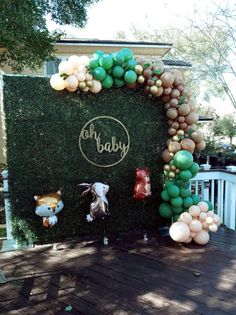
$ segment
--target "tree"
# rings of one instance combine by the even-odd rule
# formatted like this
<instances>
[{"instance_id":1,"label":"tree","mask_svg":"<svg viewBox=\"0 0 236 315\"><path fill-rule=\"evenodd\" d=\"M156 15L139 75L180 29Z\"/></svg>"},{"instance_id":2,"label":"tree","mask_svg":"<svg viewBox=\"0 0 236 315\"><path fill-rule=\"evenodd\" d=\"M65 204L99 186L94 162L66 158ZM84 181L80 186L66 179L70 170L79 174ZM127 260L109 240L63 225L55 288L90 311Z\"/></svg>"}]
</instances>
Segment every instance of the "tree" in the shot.
<instances>
[{"instance_id":1,"label":"tree","mask_svg":"<svg viewBox=\"0 0 236 315\"><path fill-rule=\"evenodd\" d=\"M207 14L205 18L201 16L202 12L195 12L195 18L187 20L184 28L178 28L168 27L168 29L159 28L158 30L146 31L141 30L134 26L130 27L134 36L140 40L149 40L173 43L173 47L170 52L166 57L181 59L190 62L193 66L189 73L188 83L197 95L203 82L207 88L205 92L205 99L209 101L211 96L218 96L222 97L227 96L236 109L236 98L233 92L235 89L231 84L235 83L236 75L236 66L235 62L236 52L236 8L234 3L230 4L226 1L224 6L215 6L213 10Z\"/></svg>"},{"instance_id":2,"label":"tree","mask_svg":"<svg viewBox=\"0 0 236 315\"><path fill-rule=\"evenodd\" d=\"M236 119L231 115L226 115L222 117L220 117L214 120L213 129L214 135L224 137L228 137L230 140L230 144L232 144L232 140L235 135L236 137Z\"/></svg>"},{"instance_id":3,"label":"tree","mask_svg":"<svg viewBox=\"0 0 236 315\"><path fill-rule=\"evenodd\" d=\"M18 72L22 71L26 66L34 70L42 66L45 60L50 59L54 50L54 45L58 39L64 34L59 31L49 32L46 23L46 17L50 17L52 21L56 22L59 25L72 25L80 27L84 27L87 19L87 7L99 0L72 0L68 1L60 0L0 0L0 66L7 64L12 67L13 71Z\"/></svg>"}]
</instances>

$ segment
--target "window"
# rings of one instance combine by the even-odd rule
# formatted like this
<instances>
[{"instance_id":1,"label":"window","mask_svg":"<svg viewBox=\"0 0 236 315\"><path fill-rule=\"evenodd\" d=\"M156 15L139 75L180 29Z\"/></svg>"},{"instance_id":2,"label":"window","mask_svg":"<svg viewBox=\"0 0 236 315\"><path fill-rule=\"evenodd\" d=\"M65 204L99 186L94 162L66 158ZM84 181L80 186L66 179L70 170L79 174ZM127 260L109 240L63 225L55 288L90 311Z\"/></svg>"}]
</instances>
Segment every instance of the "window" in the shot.
<instances>
[{"instance_id":1,"label":"window","mask_svg":"<svg viewBox=\"0 0 236 315\"><path fill-rule=\"evenodd\" d=\"M58 67L60 62L66 58L57 58L56 60L52 60L48 61L45 62L44 70L45 76L50 76L58 72Z\"/></svg>"}]
</instances>

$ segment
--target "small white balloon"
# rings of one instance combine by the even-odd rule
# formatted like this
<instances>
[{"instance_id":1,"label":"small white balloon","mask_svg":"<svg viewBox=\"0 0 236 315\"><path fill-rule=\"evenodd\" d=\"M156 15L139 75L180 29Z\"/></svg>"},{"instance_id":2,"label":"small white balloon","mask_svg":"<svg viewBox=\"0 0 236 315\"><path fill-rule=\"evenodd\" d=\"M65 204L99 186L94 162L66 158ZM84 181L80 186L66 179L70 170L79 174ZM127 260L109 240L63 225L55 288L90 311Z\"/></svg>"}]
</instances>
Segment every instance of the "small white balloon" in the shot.
<instances>
[{"instance_id":1,"label":"small white balloon","mask_svg":"<svg viewBox=\"0 0 236 315\"><path fill-rule=\"evenodd\" d=\"M70 86L66 86L66 89L70 92L74 92L78 89L76 88L71 88Z\"/></svg>"},{"instance_id":2,"label":"small white balloon","mask_svg":"<svg viewBox=\"0 0 236 315\"><path fill-rule=\"evenodd\" d=\"M59 68L59 73L61 74L65 74L69 75L73 74L74 70L73 66L67 61L62 61L59 65L58 70Z\"/></svg>"},{"instance_id":3,"label":"small white balloon","mask_svg":"<svg viewBox=\"0 0 236 315\"><path fill-rule=\"evenodd\" d=\"M213 223L209 225L209 230L212 232L216 232L218 229L217 225L214 223Z\"/></svg>"},{"instance_id":4,"label":"small white balloon","mask_svg":"<svg viewBox=\"0 0 236 315\"><path fill-rule=\"evenodd\" d=\"M85 55L79 57L80 61L80 65L88 66L89 64L90 58L87 56L83 56Z\"/></svg>"},{"instance_id":5,"label":"small white balloon","mask_svg":"<svg viewBox=\"0 0 236 315\"><path fill-rule=\"evenodd\" d=\"M74 69L78 69L78 67L79 67L81 63L80 62L80 57L76 55L73 55L68 58L68 62L72 65Z\"/></svg>"},{"instance_id":6,"label":"small white balloon","mask_svg":"<svg viewBox=\"0 0 236 315\"><path fill-rule=\"evenodd\" d=\"M207 217L207 213L205 212L201 212L199 216L199 220L202 221L204 221Z\"/></svg>"},{"instance_id":7,"label":"small white balloon","mask_svg":"<svg viewBox=\"0 0 236 315\"><path fill-rule=\"evenodd\" d=\"M183 242L184 243L188 244L192 241L192 237L189 237L188 239Z\"/></svg>"},{"instance_id":8,"label":"small white balloon","mask_svg":"<svg viewBox=\"0 0 236 315\"><path fill-rule=\"evenodd\" d=\"M85 81L86 75L85 76L84 72L80 72L82 71L78 72L76 76L79 82L80 81Z\"/></svg>"},{"instance_id":9,"label":"small white balloon","mask_svg":"<svg viewBox=\"0 0 236 315\"><path fill-rule=\"evenodd\" d=\"M93 80L93 85L94 86L90 87L90 91L94 93L99 93L102 88L101 82L96 80Z\"/></svg>"},{"instance_id":10,"label":"small white balloon","mask_svg":"<svg viewBox=\"0 0 236 315\"><path fill-rule=\"evenodd\" d=\"M214 223L218 225L220 225L221 221L221 218L216 214L214 214L213 219Z\"/></svg>"},{"instance_id":11,"label":"small white balloon","mask_svg":"<svg viewBox=\"0 0 236 315\"><path fill-rule=\"evenodd\" d=\"M213 223L213 218L211 217L207 217L205 220L205 222L209 225Z\"/></svg>"},{"instance_id":12,"label":"small white balloon","mask_svg":"<svg viewBox=\"0 0 236 315\"><path fill-rule=\"evenodd\" d=\"M190 230L187 224L183 222L176 222L172 224L169 230L169 233L172 239L177 242L183 242L189 239L190 235Z\"/></svg>"},{"instance_id":13,"label":"small white balloon","mask_svg":"<svg viewBox=\"0 0 236 315\"><path fill-rule=\"evenodd\" d=\"M183 212L180 216L179 220L182 222L186 223L187 225L192 221L192 217L190 213L187 212Z\"/></svg>"},{"instance_id":14,"label":"small white balloon","mask_svg":"<svg viewBox=\"0 0 236 315\"><path fill-rule=\"evenodd\" d=\"M193 239L196 243L200 245L204 245L208 243L209 239L209 235L207 231L203 230L202 230L200 231L199 231Z\"/></svg>"},{"instance_id":15,"label":"small white balloon","mask_svg":"<svg viewBox=\"0 0 236 315\"><path fill-rule=\"evenodd\" d=\"M203 202L199 202L197 205L201 210L201 212L207 212L209 209L209 207L207 203L202 201Z\"/></svg>"},{"instance_id":16,"label":"small white balloon","mask_svg":"<svg viewBox=\"0 0 236 315\"><path fill-rule=\"evenodd\" d=\"M190 213L192 217L198 217L200 214L200 208L198 206L194 205L192 205L191 207L190 205L189 212Z\"/></svg>"},{"instance_id":17,"label":"small white balloon","mask_svg":"<svg viewBox=\"0 0 236 315\"><path fill-rule=\"evenodd\" d=\"M65 79L67 85L65 85L71 89L76 89L78 86L78 80L76 76L75 75L71 75L69 76L68 76L66 80Z\"/></svg>"},{"instance_id":18,"label":"small white balloon","mask_svg":"<svg viewBox=\"0 0 236 315\"><path fill-rule=\"evenodd\" d=\"M189 227L192 233L193 232L200 232L198 231L202 230L202 224L199 220L195 219L193 220L189 223Z\"/></svg>"},{"instance_id":19,"label":"small white balloon","mask_svg":"<svg viewBox=\"0 0 236 315\"><path fill-rule=\"evenodd\" d=\"M61 77L59 73L52 75L52 77L50 79L50 84L52 88L58 91L62 90L66 87L66 83L64 79Z\"/></svg>"},{"instance_id":20,"label":"small white balloon","mask_svg":"<svg viewBox=\"0 0 236 315\"><path fill-rule=\"evenodd\" d=\"M86 73L85 78L86 81L92 81L93 79L93 78L92 74L88 73Z\"/></svg>"}]
</instances>

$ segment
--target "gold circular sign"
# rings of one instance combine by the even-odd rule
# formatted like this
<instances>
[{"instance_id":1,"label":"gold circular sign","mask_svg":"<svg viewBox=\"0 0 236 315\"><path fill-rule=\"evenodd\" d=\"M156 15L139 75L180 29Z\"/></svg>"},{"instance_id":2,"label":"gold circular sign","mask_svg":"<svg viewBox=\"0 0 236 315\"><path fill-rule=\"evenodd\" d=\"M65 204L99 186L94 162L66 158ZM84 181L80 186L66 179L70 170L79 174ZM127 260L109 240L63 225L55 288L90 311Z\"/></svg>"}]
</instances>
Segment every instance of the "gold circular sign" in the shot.
<instances>
[{"instance_id":1,"label":"gold circular sign","mask_svg":"<svg viewBox=\"0 0 236 315\"><path fill-rule=\"evenodd\" d=\"M128 131L126 127L117 119L113 117L109 116L99 116L92 119L85 124L81 130L79 137L79 146L81 153L86 160L93 165L106 168L114 166L121 162L126 156L129 150L130 146L130 139ZM102 143L102 138L101 130L97 131L94 124L99 120L103 120L102 126L104 123L104 119L105 121L109 120L117 123L119 127L123 129L126 136L126 141L124 142L117 140L115 135L112 135L110 140L105 143L106 144ZM82 143L89 140L94 141L96 147L96 151L92 154L98 153L96 154L103 154L105 153L115 155L113 154L120 155L117 161L110 164L102 164L92 161L91 156L89 159L84 151Z\"/></svg>"}]
</instances>

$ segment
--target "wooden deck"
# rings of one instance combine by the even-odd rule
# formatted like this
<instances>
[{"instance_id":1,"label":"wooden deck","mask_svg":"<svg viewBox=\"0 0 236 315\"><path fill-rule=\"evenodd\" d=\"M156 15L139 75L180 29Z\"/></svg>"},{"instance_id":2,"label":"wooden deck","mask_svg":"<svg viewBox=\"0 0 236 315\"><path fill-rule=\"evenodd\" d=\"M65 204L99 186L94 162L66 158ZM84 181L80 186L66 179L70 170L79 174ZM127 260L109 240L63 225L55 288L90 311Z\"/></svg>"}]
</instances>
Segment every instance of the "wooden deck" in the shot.
<instances>
[{"instance_id":1,"label":"wooden deck","mask_svg":"<svg viewBox=\"0 0 236 315\"><path fill-rule=\"evenodd\" d=\"M4 284L0 284L0 314L83 314L87 315L112 314L118 315L149 314L201 314L206 315L229 314L236 315L236 233L221 227L219 232L212 235L211 241L207 246L203 247L192 244L184 246L173 242L168 238L153 234L148 243L143 242L142 235L129 235L112 241L109 246L105 247L97 241L72 241L61 244L58 251L54 250L51 245L39 246L34 248L10 252L0 253L0 265L8 281Z\"/></svg>"}]
</instances>

